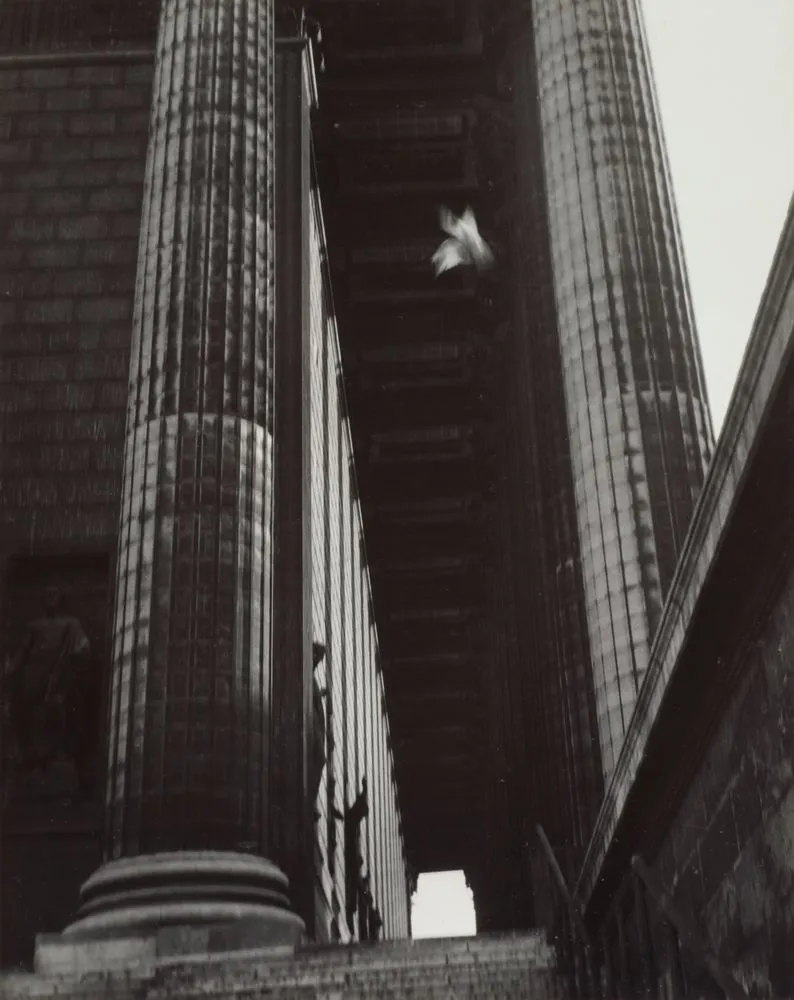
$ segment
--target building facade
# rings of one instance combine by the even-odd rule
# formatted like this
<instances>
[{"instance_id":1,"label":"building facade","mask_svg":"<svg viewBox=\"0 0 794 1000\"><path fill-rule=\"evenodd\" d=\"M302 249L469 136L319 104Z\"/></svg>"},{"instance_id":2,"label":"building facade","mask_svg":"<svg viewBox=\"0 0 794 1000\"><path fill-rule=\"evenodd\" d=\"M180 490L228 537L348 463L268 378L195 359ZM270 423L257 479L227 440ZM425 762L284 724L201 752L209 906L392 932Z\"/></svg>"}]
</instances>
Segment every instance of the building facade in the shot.
<instances>
[{"instance_id":1,"label":"building facade","mask_svg":"<svg viewBox=\"0 0 794 1000\"><path fill-rule=\"evenodd\" d=\"M25 645L42 620L40 605L49 586L63 592L63 614L88 638L91 700L79 719L90 739L78 762L66 738L33 768L4 729L2 962L30 961L35 933L60 930L74 917L80 885L102 860L183 848L267 852L288 876L292 903L314 940L342 942L408 935L410 893L389 728L328 275L323 220L310 160L309 114L316 90L304 47L284 42L269 70L282 98L272 123L275 182L269 253L294 262L278 271L279 318L270 322L275 366L261 388L247 388L244 355L225 355L220 390L182 367L194 347L184 317L175 346L155 307L179 272L179 256L168 259L164 248L185 239L188 215L171 216L177 230L169 239L154 222L167 195L149 109L166 72L144 48L107 61L89 54L2 67L9 135L4 210L7 240L3 326L3 481L4 656L30 670ZM191 451L162 407L203 408L207 422L234 427L222 410L236 394L261 400L274 444L208 439ZM176 541L180 491L189 511L198 503L199 560L190 571L192 527ZM204 462L198 495L167 485L177 453L183 470ZM272 469L271 484L258 486L239 464L252 447L257 473ZM255 692L270 713L255 724L246 705ZM213 512L211 496L229 475L229 499ZM23 709L8 680L3 699L10 715ZM160 235L149 253L140 213ZM219 660L228 641L236 666L228 673ZM268 403L273 379L285 390ZM173 620L157 620L166 604Z\"/></svg>"},{"instance_id":2,"label":"building facade","mask_svg":"<svg viewBox=\"0 0 794 1000\"><path fill-rule=\"evenodd\" d=\"M435 0L319 0L307 7L270 0L150 0L100 7L85 0L9 0L0 11L3 128L2 246L4 643L13 655L45 584L68 584L70 608L99 666L85 707L99 723L77 769L63 745L47 774L12 780L4 818L6 899L27 914L3 961L28 950L34 930L61 930L77 906L77 887L103 859L145 866L149 856L207 850L252 858L264 895L285 896L264 858L289 878L290 907L319 941L408 934L409 872L463 867L473 888L481 930L532 924L531 842L540 822L571 877L585 850L647 667L650 645L711 453L712 434L675 211L638 2ZM438 204L471 205L498 259L492 275L431 275ZM80 904L84 929L106 919L100 879ZM67 800L80 776L81 802Z\"/></svg>"}]
</instances>

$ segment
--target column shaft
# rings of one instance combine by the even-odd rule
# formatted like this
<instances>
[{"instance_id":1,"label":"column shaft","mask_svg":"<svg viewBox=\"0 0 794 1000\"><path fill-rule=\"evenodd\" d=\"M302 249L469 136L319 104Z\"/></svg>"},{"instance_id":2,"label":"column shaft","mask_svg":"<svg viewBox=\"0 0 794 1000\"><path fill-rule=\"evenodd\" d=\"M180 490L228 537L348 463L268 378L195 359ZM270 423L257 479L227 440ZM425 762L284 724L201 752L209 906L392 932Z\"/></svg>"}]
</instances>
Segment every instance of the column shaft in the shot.
<instances>
[{"instance_id":1,"label":"column shaft","mask_svg":"<svg viewBox=\"0 0 794 1000\"><path fill-rule=\"evenodd\" d=\"M712 431L669 176L637 0L533 0L532 17L556 303L598 727L605 776L611 774L647 666L650 643L704 476L712 446Z\"/></svg>"},{"instance_id":2,"label":"column shaft","mask_svg":"<svg viewBox=\"0 0 794 1000\"><path fill-rule=\"evenodd\" d=\"M274 251L273 199L274 127L274 37L272 0L163 0L158 39L134 315L115 614L109 738L107 858L186 849L234 850L244 842L267 854L272 606Z\"/></svg>"}]
</instances>

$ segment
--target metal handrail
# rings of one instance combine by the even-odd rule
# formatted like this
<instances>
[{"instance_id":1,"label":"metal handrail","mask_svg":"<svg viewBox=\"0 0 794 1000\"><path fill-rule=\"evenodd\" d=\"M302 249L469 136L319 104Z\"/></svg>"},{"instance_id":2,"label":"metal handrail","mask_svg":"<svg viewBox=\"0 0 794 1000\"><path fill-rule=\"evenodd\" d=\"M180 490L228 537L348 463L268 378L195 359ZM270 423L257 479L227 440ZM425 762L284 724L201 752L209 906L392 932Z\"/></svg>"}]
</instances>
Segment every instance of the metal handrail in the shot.
<instances>
[{"instance_id":1,"label":"metal handrail","mask_svg":"<svg viewBox=\"0 0 794 1000\"><path fill-rule=\"evenodd\" d=\"M587 931L580 908L571 894L565 881L563 874L553 850L542 826L539 822L535 827L536 832L560 892L583 943L588 950L592 950L592 942Z\"/></svg>"},{"instance_id":2,"label":"metal handrail","mask_svg":"<svg viewBox=\"0 0 794 1000\"><path fill-rule=\"evenodd\" d=\"M541 824L537 823L535 827L536 833L557 886L568 911L574 928L584 947L585 969L585 975L590 981L594 996L601 996L601 986L600 975L595 966L596 953L591 939L586 927L581 909L568 888L561 868L549 841ZM574 978L577 978L574 959ZM577 984L577 994L579 989Z\"/></svg>"},{"instance_id":3,"label":"metal handrail","mask_svg":"<svg viewBox=\"0 0 794 1000\"><path fill-rule=\"evenodd\" d=\"M702 964L725 994L728 1000L749 1000L749 995L730 971L723 966L702 938L693 923L682 911L675 902L671 893L662 886L639 855L633 855L631 862L632 870L642 883L648 894L662 914L676 930L680 939Z\"/></svg>"}]
</instances>

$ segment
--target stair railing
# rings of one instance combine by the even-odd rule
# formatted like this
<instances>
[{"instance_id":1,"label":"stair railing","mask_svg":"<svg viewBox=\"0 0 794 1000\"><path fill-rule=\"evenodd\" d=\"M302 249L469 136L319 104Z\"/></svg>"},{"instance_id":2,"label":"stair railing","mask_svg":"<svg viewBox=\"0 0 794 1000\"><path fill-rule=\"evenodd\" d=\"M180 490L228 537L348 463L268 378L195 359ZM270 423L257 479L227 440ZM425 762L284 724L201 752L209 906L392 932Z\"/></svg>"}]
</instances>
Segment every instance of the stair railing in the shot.
<instances>
[{"instance_id":1,"label":"stair railing","mask_svg":"<svg viewBox=\"0 0 794 1000\"><path fill-rule=\"evenodd\" d=\"M729 1000L747 1000L748 994L730 971L721 964L699 933L692 919L685 914L640 856L634 855L622 884L613 895L612 903L600 919L600 949L604 987L607 996L621 999L638 997L694 997L713 996L714 987ZM683 962L684 951L693 959L691 965ZM698 974L702 971L709 975L708 983ZM661 945L663 955L656 949Z\"/></svg>"},{"instance_id":2,"label":"stair railing","mask_svg":"<svg viewBox=\"0 0 794 1000\"><path fill-rule=\"evenodd\" d=\"M603 924L600 939L596 945L586 926L581 906L570 891L558 860L542 826L536 823L535 830L546 864L557 890L555 897L565 905L563 914L556 906L548 931L556 932L559 918L563 917L560 938L562 966L568 974L573 994L577 997L596 997L659 996L659 977L665 967L672 976L673 996L686 996L690 973L684 971L681 953L682 946L728 1000L749 1000L749 993L708 946L692 920L675 901L639 855L633 855L625 884L627 891L633 882L631 910L635 916L627 922L612 906ZM666 962L659 964L652 933L647 905L649 901L666 930L671 951ZM617 934L617 956L610 947L608 929L610 923Z\"/></svg>"},{"instance_id":3,"label":"stair railing","mask_svg":"<svg viewBox=\"0 0 794 1000\"><path fill-rule=\"evenodd\" d=\"M669 923L677 934L678 939L709 974L729 1000L748 1000L749 995L730 970L723 966L700 935L695 925L675 902L672 896L651 871L639 855L634 855L631 862L632 871L645 890L646 898L650 898L659 912Z\"/></svg>"},{"instance_id":4,"label":"stair railing","mask_svg":"<svg viewBox=\"0 0 794 1000\"><path fill-rule=\"evenodd\" d=\"M561 943L564 951L563 960L569 967L572 979L572 987L577 997L601 997L601 978L597 953L586 927L580 907L570 892L557 858L542 826L539 822L534 828L548 867L558 890L559 897L564 904L568 919L566 922L574 932L570 941L562 940ZM574 938L578 938L579 949L577 947Z\"/></svg>"}]
</instances>

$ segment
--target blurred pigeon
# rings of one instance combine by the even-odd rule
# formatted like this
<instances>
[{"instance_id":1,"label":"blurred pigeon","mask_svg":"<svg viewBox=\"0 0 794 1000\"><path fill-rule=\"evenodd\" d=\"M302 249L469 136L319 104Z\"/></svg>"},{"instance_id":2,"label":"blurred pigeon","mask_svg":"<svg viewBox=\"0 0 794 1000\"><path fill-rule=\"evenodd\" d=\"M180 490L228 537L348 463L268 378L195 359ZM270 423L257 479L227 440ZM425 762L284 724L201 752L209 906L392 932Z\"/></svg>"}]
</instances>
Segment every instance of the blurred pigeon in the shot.
<instances>
[{"instance_id":1,"label":"blurred pigeon","mask_svg":"<svg viewBox=\"0 0 794 1000\"><path fill-rule=\"evenodd\" d=\"M440 226L450 236L440 246L433 256L432 261L437 276L446 271L459 265L473 265L480 271L493 265L493 254L479 233L476 221L471 208L467 207L462 216L456 217L446 206L440 209Z\"/></svg>"}]
</instances>

